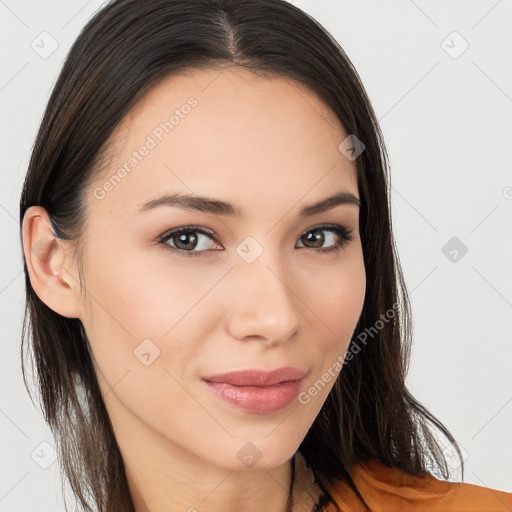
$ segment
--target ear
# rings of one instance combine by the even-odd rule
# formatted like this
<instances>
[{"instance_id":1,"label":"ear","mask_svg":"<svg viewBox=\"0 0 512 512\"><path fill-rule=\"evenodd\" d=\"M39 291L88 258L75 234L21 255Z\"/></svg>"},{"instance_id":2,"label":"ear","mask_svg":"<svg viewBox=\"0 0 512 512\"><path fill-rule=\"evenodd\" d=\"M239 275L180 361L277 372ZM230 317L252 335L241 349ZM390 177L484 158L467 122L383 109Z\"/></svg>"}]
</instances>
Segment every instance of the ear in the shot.
<instances>
[{"instance_id":1,"label":"ear","mask_svg":"<svg viewBox=\"0 0 512 512\"><path fill-rule=\"evenodd\" d=\"M23 250L32 288L41 300L50 308L62 316L70 318L79 318L81 310L79 299L79 290L80 286L76 269L71 256L66 254L66 242L55 237L50 222L48 214L45 209L39 206L32 206L27 209L23 217L22 228Z\"/></svg>"}]
</instances>

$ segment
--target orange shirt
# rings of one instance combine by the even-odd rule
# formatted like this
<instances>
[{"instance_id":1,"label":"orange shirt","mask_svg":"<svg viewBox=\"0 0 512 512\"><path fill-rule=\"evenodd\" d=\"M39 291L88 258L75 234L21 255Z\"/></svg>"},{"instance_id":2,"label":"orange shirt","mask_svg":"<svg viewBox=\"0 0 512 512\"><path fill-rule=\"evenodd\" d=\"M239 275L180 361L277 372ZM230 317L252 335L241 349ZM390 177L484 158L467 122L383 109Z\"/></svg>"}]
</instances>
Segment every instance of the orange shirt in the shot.
<instances>
[{"instance_id":1,"label":"orange shirt","mask_svg":"<svg viewBox=\"0 0 512 512\"><path fill-rule=\"evenodd\" d=\"M357 465L351 472L352 477L357 487L369 506L372 512L512 512L512 493L492 489L472 484L450 482L439 480L433 476L415 477L397 469L390 468L376 461ZM339 481L329 489L336 500L339 507L343 512L361 512L365 510L355 494L347 483ZM335 511L334 507L330 505L328 512Z\"/></svg>"}]
</instances>

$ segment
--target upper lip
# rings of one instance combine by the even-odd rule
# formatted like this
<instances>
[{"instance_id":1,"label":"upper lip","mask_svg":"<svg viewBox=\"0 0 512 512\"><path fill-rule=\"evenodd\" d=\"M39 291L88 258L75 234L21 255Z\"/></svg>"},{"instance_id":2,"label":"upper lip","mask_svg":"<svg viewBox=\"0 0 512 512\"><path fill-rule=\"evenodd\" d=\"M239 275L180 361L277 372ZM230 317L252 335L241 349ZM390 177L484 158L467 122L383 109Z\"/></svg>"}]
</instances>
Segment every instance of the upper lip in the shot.
<instances>
[{"instance_id":1,"label":"upper lip","mask_svg":"<svg viewBox=\"0 0 512 512\"><path fill-rule=\"evenodd\" d=\"M299 380L305 376L306 372L297 368L291 367L283 367L273 370L250 369L235 371L204 377L203 380L218 383L224 383L236 386L251 386L264 387L276 385L283 382Z\"/></svg>"}]
</instances>

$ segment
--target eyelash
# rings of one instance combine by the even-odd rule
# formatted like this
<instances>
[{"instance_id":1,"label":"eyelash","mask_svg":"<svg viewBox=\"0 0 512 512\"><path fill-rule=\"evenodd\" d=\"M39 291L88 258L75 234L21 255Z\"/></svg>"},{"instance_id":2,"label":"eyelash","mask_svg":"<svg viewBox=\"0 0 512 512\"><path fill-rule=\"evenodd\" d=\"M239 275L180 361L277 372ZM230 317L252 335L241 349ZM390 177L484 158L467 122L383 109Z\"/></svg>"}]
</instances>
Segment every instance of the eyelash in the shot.
<instances>
[{"instance_id":1,"label":"eyelash","mask_svg":"<svg viewBox=\"0 0 512 512\"><path fill-rule=\"evenodd\" d=\"M193 226L184 226L166 233L158 238L158 243L163 245L167 249L176 254L186 257L196 257L207 251L187 251L173 247L165 242L183 233L200 233L210 237L217 243L214 233L199 227ZM304 232L302 236L310 232L321 231L328 231L338 235L341 241L331 247L323 249L310 249L316 252L325 253L334 253L338 252L345 247L348 243L355 238L352 234L353 230L347 230L344 226L333 224L324 224L311 228Z\"/></svg>"}]
</instances>

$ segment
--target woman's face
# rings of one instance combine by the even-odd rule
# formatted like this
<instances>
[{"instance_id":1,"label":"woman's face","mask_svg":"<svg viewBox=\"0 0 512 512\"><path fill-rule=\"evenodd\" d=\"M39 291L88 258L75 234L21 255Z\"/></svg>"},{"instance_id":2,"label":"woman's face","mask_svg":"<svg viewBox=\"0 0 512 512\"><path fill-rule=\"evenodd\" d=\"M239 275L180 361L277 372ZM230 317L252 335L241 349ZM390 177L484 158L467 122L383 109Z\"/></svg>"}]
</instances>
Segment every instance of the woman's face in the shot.
<instances>
[{"instance_id":1,"label":"woman's face","mask_svg":"<svg viewBox=\"0 0 512 512\"><path fill-rule=\"evenodd\" d=\"M359 198L355 164L338 148L347 136L321 102L300 84L281 78L259 78L240 67L226 70L194 71L166 79L151 90L115 130L108 168L88 192L84 259L86 299L80 315L91 344L99 381L122 450L151 439L152 446L235 470L251 467L268 468L284 463L296 451L330 392L364 304L365 272L358 223L358 204L342 201L329 208L306 209L340 192ZM225 384L208 385L204 378L227 372L251 369L272 370L290 366L305 374L301 381L272 388L239 388ZM323 223L343 231L319 228ZM350 232L351 240L344 240L343 229ZM182 234L171 232L187 226ZM221 398L223 391L233 399Z\"/></svg>"}]
</instances>

